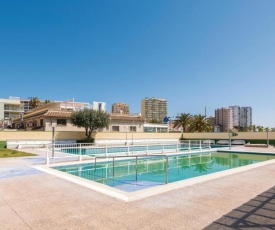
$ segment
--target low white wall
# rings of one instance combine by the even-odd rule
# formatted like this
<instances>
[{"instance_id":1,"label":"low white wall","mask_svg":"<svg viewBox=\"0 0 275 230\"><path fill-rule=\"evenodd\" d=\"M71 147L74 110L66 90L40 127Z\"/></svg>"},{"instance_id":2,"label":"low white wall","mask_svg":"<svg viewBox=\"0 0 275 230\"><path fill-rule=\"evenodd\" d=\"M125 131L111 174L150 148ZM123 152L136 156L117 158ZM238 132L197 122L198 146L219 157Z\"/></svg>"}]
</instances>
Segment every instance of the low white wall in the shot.
<instances>
[{"instance_id":1,"label":"low white wall","mask_svg":"<svg viewBox=\"0 0 275 230\"><path fill-rule=\"evenodd\" d=\"M52 144L52 140L7 140L7 148L11 149L16 148L32 148L45 147L45 145ZM76 140L58 140L54 142L57 144L61 144L76 143Z\"/></svg>"},{"instance_id":2,"label":"low white wall","mask_svg":"<svg viewBox=\"0 0 275 230\"><path fill-rule=\"evenodd\" d=\"M120 139L116 140L112 139L96 139L95 143L100 145L101 144L130 144L135 143L133 144L144 143L154 143L171 142L176 142L179 140L177 139L169 139L163 138L161 139L134 139L133 141L128 139Z\"/></svg>"}]
</instances>

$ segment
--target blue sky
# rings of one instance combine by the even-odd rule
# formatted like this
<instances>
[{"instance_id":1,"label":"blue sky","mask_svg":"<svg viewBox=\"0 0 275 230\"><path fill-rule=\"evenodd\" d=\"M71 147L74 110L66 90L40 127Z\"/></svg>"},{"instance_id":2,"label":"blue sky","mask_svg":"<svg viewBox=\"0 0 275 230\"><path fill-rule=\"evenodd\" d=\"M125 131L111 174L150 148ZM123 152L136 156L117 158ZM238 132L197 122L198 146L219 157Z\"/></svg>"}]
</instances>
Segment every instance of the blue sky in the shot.
<instances>
[{"instance_id":1,"label":"blue sky","mask_svg":"<svg viewBox=\"0 0 275 230\"><path fill-rule=\"evenodd\" d=\"M39 0L0 0L0 69L1 83L0 98L11 96L27 97L36 96L41 99L64 100L71 98L82 102L105 101L109 110L115 101L129 103L131 112L140 112L140 101L145 97L158 97L167 99L169 116L174 116L182 112L194 114L204 113L204 107L207 106L207 115L214 115L214 109L231 105L253 106L253 124L275 127L275 75L275 0L232 0L228 1L214 0L201 1L169 0L109 0Z\"/></svg>"}]
</instances>

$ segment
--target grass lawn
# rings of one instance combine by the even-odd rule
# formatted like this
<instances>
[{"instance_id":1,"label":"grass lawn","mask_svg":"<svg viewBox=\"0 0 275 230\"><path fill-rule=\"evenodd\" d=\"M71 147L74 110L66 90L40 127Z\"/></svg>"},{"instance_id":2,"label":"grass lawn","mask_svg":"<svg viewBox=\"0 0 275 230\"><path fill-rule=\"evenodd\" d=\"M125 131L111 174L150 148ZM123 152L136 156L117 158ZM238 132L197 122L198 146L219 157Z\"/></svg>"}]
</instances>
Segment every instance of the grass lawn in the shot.
<instances>
[{"instance_id":1,"label":"grass lawn","mask_svg":"<svg viewBox=\"0 0 275 230\"><path fill-rule=\"evenodd\" d=\"M0 148L0 158L13 157L31 156L37 156L34 154L24 152L22 152L15 150L8 149L2 148Z\"/></svg>"}]
</instances>

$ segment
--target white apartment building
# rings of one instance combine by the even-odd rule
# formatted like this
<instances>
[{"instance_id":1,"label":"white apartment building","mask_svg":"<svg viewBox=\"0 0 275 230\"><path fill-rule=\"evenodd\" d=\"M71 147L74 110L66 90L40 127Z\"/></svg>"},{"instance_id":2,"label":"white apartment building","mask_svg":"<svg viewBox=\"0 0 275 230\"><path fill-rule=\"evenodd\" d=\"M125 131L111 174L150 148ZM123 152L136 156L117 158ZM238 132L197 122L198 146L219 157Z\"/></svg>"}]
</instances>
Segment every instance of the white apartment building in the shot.
<instances>
[{"instance_id":1,"label":"white apartment building","mask_svg":"<svg viewBox=\"0 0 275 230\"><path fill-rule=\"evenodd\" d=\"M247 127L251 126L252 124L252 108L250 107L241 107L240 110L240 127L246 128Z\"/></svg>"},{"instance_id":2,"label":"white apartment building","mask_svg":"<svg viewBox=\"0 0 275 230\"><path fill-rule=\"evenodd\" d=\"M229 108L232 108L233 116L233 127L239 127L240 125L240 107L238 106L229 106Z\"/></svg>"},{"instance_id":3,"label":"white apartment building","mask_svg":"<svg viewBox=\"0 0 275 230\"><path fill-rule=\"evenodd\" d=\"M13 119L20 116L20 114L24 113L24 108L23 108L19 97L11 97L11 96L7 99L0 99L0 129L2 129L7 128L7 127L12 125L13 121Z\"/></svg>"},{"instance_id":4,"label":"white apartment building","mask_svg":"<svg viewBox=\"0 0 275 230\"><path fill-rule=\"evenodd\" d=\"M250 107L231 106L228 107L233 109L233 126L236 127L246 128L252 125L252 108Z\"/></svg>"},{"instance_id":5,"label":"white apartment building","mask_svg":"<svg viewBox=\"0 0 275 230\"><path fill-rule=\"evenodd\" d=\"M104 102L96 102L94 101L92 106L93 110L97 110L106 112L106 103Z\"/></svg>"}]
</instances>

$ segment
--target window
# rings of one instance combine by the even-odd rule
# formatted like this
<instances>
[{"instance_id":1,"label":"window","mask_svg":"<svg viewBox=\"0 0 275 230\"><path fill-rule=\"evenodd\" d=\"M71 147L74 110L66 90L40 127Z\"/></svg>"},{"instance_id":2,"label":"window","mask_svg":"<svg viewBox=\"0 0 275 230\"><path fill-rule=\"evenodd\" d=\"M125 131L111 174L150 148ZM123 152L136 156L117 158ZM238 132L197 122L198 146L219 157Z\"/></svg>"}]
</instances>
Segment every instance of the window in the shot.
<instances>
[{"instance_id":1,"label":"window","mask_svg":"<svg viewBox=\"0 0 275 230\"><path fill-rule=\"evenodd\" d=\"M67 122L67 120L65 119L57 119L57 125L64 125L65 126Z\"/></svg>"},{"instance_id":2,"label":"window","mask_svg":"<svg viewBox=\"0 0 275 230\"><path fill-rule=\"evenodd\" d=\"M43 119L40 119L40 126L43 126Z\"/></svg>"},{"instance_id":3,"label":"window","mask_svg":"<svg viewBox=\"0 0 275 230\"><path fill-rule=\"evenodd\" d=\"M132 132L136 132L136 126L130 126L130 131Z\"/></svg>"},{"instance_id":4,"label":"window","mask_svg":"<svg viewBox=\"0 0 275 230\"><path fill-rule=\"evenodd\" d=\"M119 126L112 126L112 131L117 132L119 132Z\"/></svg>"}]
</instances>

